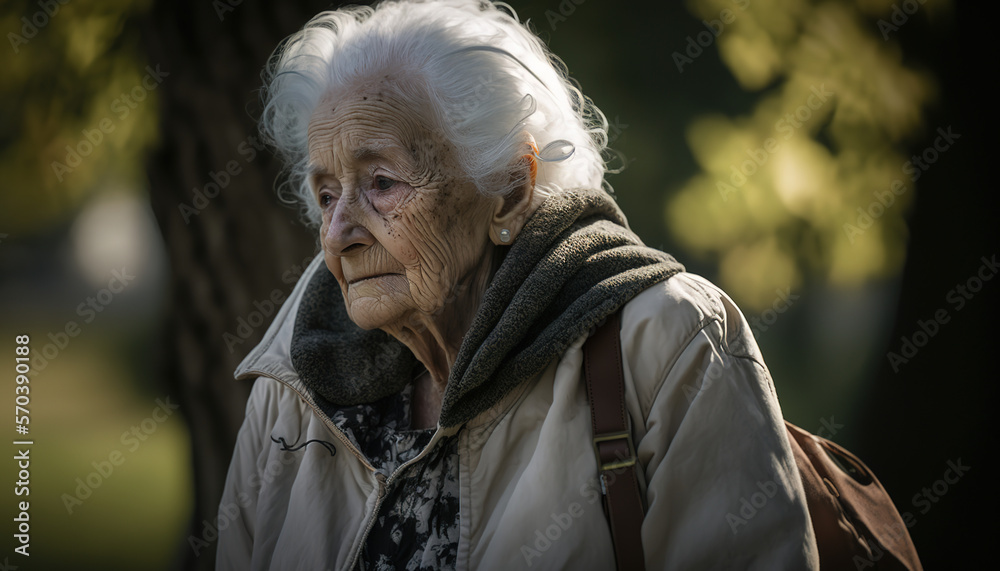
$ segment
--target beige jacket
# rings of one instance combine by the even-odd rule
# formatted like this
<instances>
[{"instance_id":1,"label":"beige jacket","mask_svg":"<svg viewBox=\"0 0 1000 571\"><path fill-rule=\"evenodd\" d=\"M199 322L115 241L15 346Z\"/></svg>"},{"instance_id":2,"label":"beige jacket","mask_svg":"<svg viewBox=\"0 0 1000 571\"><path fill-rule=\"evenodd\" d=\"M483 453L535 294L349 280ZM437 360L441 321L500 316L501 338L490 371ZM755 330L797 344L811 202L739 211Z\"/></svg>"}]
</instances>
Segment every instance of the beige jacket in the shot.
<instances>
[{"instance_id":1,"label":"beige jacket","mask_svg":"<svg viewBox=\"0 0 1000 571\"><path fill-rule=\"evenodd\" d=\"M792 456L772 382L744 317L727 295L702 277L683 272L642 292L623 308L621 335L627 406L632 423L646 508L641 534L648 569L817 569L817 551L801 484ZM220 504L217 567L221 570L353 570L385 483L316 405L291 366L289 351L295 313L305 285L314 271L326 271L321 255L312 263L260 343L237 368L237 379L255 379ZM463 426L446 431L459 434L461 530L457 568L481 571L521 569L615 569L612 543L602 507L591 433L589 406L581 374L583 337L535 378L526 381L498 405ZM332 443L282 452L282 437L289 446L315 440ZM440 427L425 452L446 434Z\"/></svg>"}]
</instances>

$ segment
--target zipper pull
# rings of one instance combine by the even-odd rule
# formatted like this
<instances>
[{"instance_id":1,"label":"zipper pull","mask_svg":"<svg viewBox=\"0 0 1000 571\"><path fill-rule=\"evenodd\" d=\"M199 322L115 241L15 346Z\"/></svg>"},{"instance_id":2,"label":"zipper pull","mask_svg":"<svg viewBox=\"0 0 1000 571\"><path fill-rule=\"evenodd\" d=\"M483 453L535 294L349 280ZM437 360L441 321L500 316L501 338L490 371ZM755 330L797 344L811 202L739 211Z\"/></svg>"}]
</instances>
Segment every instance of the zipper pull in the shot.
<instances>
[{"instance_id":1,"label":"zipper pull","mask_svg":"<svg viewBox=\"0 0 1000 571\"><path fill-rule=\"evenodd\" d=\"M386 476L381 472L376 472L375 477L377 481L378 485L378 498L380 499L384 497L386 493Z\"/></svg>"}]
</instances>

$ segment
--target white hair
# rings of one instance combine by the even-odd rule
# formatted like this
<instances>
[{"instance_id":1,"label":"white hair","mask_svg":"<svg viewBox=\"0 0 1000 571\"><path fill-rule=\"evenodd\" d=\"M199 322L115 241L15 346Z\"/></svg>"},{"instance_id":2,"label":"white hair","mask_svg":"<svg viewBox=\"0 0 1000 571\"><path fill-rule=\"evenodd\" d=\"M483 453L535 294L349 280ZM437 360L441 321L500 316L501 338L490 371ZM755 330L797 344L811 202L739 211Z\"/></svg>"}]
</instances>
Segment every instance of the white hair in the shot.
<instances>
[{"instance_id":1,"label":"white hair","mask_svg":"<svg viewBox=\"0 0 1000 571\"><path fill-rule=\"evenodd\" d=\"M391 73L406 78L393 86L402 96L427 100L432 116L425 119L457 148L459 164L482 194L506 196L524 180L516 178L513 167L525 153L525 132L533 136L539 149L535 192L545 195L576 187L611 188L604 180L608 125L605 116L569 77L567 68L526 25L520 23L511 6L480 0L390 1L380 2L374 7L356 6L320 13L278 47L265 70L264 108L260 130L285 161L289 176L287 182L299 197L309 221L317 225L321 216L308 184L308 123L318 104L332 95L345 93Z\"/></svg>"}]
</instances>

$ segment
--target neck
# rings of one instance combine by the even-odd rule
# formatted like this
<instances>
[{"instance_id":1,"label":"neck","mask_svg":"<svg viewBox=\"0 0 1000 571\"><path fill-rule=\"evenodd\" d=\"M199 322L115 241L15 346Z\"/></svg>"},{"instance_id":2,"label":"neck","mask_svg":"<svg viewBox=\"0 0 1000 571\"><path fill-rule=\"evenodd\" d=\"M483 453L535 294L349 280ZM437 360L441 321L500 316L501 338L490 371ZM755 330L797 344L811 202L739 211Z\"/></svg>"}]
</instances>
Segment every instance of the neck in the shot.
<instances>
[{"instance_id":1,"label":"neck","mask_svg":"<svg viewBox=\"0 0 1000 571\"><path fill-rule=\"evenodd\" d=\"M426 367L431 381L426 388L436 395L438 402L443 395L452 368L465 335L472 323L488 285L502 260L501 248L492 245L480 263L456 282L450 289L439 308L430 313L422 312L413 314L401 325L384 330L407 346L418 360Z\"/></svg>"}]
</instances>

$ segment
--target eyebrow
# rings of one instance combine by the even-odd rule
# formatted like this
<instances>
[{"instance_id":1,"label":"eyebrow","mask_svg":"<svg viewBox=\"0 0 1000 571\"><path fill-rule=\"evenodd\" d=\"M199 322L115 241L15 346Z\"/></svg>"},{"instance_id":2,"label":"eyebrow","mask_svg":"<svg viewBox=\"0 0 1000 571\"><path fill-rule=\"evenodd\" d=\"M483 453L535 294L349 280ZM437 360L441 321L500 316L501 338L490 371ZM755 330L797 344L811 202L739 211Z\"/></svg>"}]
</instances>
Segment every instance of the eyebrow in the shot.
<instances>
[{"instance_id":1,"label":"eyebrow","mask_svg":"<svg viewBox=\"0 0 1000 571\"><path fill-rule=\"evenodd\" d=\"M312 179L319 176L323 176L329 174L326 168L320 165L314 163L307 166L307 171L306 175L308 179Z\"/></svg>"},{"instance_id":2,"label":"eyebrow","mask_svg":"<svg viewBox=\"0 0 1000 571\"><path fill-rule=\"evenodd\" d=\"M355 161L366 161L375 159L384 158L383 150L385 146L381 146L377 147L361 147L353 151L352 155Z\"/></svg>"},{"instance_id":3,"label":"eyebrow","mask_svg":"<svg viewBox=\"0 0 1000 571\"><path fill-rule=\"evenodd\" d=\"M315 187L317 180L330 174L326 168L320 165L314 163L307 166L306 179L310 184L310 186ZM315 188L312 189L315 193Z\"/></svg>"},{"instance_id":4,"label":"eyebrow","mask_svg":"<svg viewBox=\"0 0 1000 571\"><path fill-rule=\"evenodd\" d=\"M369 161L377 159L389 159L383 151L387 149L403 149L395 145L380 145L378 146L368 146L360 147L352 151L351 155L354 160L360 162ZM321 164L312 163L307 166L307 170L306 174L307 180L314 181L318 178L331 175L330 171Z\"/></svg>"}]
</instances>

